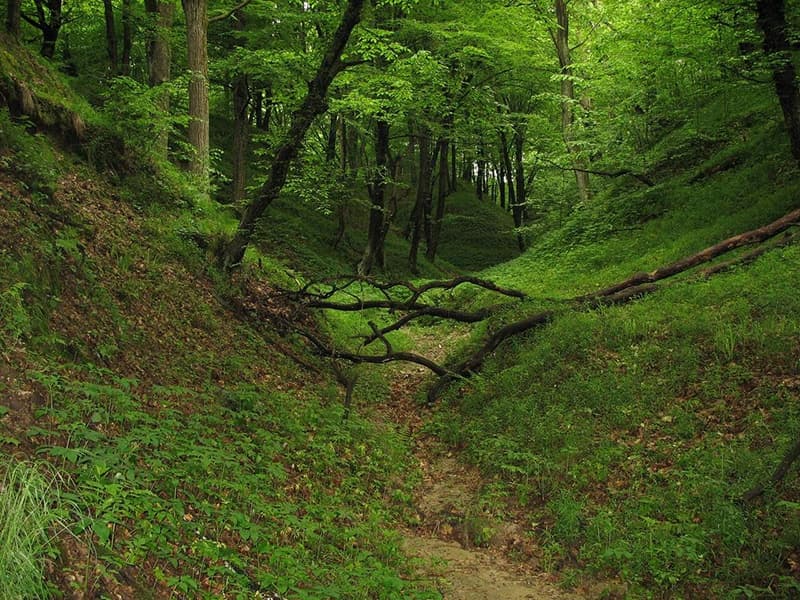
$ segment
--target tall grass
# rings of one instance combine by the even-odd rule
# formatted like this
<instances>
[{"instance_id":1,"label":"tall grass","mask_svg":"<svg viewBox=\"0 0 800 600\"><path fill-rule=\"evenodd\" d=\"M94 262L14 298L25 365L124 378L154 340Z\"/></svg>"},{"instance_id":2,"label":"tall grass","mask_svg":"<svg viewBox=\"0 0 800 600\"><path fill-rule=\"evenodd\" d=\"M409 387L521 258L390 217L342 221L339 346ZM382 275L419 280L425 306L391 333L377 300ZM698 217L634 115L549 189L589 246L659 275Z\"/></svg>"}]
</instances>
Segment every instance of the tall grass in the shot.
<instances>
[{"instance_id":1,"label":"tall grass","mask_svg":"<svg viewBox=\"0 0 800 600\"><path fill-rule=\"evenodd\" d=\"M52 479L47 478L30 464L6 460L0 466L1 477L0 482L0 600L18 600L50 597L44 574L45 560L53 553L51 530L57 520L54 508L54 501L58 495Z\"/></svg>"}]
</instances>

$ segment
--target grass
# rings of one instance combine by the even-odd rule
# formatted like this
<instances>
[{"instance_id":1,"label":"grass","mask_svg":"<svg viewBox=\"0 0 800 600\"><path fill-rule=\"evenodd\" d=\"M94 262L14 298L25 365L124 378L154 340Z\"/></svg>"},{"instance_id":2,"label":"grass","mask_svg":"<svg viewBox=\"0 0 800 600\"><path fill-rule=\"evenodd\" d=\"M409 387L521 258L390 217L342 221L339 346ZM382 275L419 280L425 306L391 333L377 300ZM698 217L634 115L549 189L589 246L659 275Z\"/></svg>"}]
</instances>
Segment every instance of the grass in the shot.
<instances>
[{"instance_id":1,"label":"grass","mask_svg":"<svg viewBox=\"0 0 800 600\"><path fill-rule=\"evenodd\" d=\"M58 504L58 491L52 480L45 477L33 465L5 458L0 465L1 476L0 481L0 600L11 600L49 598L52 592L45 577L45 566L47 561L54 556L53 529L59 525L59 516L55 508Z\"/></svg>"},{"instance_id":2,"label":"grass","mask_svg":"<svg viewBox=\"0 0 800 600\"><path fill-rule=\"evenodd\" d=\"M574 585L583 577L621 578L630 597L794 597L799 591L796 550L800 544L799 483L795 471L753 507L739 501L745 491L767 478L800 433L797 378L800 367L800 305L797 300L799 248L773 250L753 264L704 280L685 276L632 305L585 312L565 311L550 325L504 345L489 361L481 375L450 394L432 429L458 448L517 501L548 563ZM674 165L657 186L598 196L592 205L573 212L553 231L543 232L524 256L481 273L501 284L524 289L533 299L507 307L503 323L558 300L588 292L690 254L726 237L768 223L797 206L798 187L796 169L785 152L781 132L770 119L749 127L737 142L719 145L699 163ZM693 173L740 155L737 167L688 183ZM665 155L695 135L683 130L653 151ZM480 293L463 299L479 305L489 301Z\"/></svg>"}]
</instances>

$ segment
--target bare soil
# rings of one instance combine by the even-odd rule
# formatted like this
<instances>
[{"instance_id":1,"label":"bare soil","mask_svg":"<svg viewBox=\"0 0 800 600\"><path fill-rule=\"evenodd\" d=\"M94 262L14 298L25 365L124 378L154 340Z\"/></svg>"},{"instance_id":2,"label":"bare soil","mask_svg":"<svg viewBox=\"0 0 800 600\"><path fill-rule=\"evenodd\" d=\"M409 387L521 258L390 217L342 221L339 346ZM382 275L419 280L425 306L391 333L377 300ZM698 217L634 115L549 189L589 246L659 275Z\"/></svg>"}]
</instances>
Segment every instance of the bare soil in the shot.
<instances>
[{"instance_id":1,"label":"bare soil","mask_svg":"<svg viewBox=\"0 0 800 600\"><path fill-rule=\"evenodd\" d=\"M419 575L434 580L445 600L470 600L577 599L582 597L560 590L555 584L556 578L543 570L539 559L541 553L525 524L510 511L503 511L501 516L480 506L480 493L485 483L477 470L460 459L434 438L422 431L428 410L416 400L417 392L425 381L426 372L418 366L402 365L395 367L392 377L390 402L380 410L380 418L404 428L413 440L415 454L423 479L415 491L416 524L403 531L404 549L408 556L417 560ZM436 360L436 348L451 347L453 340L418 339L419 349ZM460 335L453 331L453 339Z\"/></svg>"}]
</instances>

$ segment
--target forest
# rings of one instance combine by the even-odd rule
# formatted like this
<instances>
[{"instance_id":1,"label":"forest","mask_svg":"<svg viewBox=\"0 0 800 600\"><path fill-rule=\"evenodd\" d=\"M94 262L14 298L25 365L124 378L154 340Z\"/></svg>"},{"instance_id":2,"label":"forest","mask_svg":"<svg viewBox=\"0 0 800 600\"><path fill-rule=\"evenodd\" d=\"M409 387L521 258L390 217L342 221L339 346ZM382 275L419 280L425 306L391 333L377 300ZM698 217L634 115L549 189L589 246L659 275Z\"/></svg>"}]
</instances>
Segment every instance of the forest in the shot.
<instances>
[{"instance_id":1,"label":"forest","mask_svg":"<svg viewBox=\"0 0 800 600\"><path fill-rule=\"evenodd\" d=\"M99 599L430 600L800 598L800 81L800 3L784 0L139 0L5 0L0 35L0 600Z\"/></svg>"}]
</instances>

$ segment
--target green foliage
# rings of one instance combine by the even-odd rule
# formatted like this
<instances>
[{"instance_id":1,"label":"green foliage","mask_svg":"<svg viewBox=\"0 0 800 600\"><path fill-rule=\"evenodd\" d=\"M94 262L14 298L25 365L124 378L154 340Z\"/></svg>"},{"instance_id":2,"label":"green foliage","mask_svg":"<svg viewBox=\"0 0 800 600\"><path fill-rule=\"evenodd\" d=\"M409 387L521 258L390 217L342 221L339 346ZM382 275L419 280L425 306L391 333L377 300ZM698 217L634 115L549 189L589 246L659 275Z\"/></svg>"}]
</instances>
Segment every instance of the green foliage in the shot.
<instances>
[{"instance_id":1,"label":"green foliage","mask_svg":"<svg viewBox=\"0 0 800 600\"><path fill-rule=\"evenodd\" d=\"M290 395L243 386L194 392L180 387L154 387L140 396L138 381L116 378L105 370L92 368L81 381L56 378L50 388L50 408L42 412L48 419L29 433L48 443L43 453L71 475L75 485L63 493L82 515L76 532L91 532L96 544L114 558L115 565L143 567L155 558L170 568L151 571L150 576L180 594L208 593L209 587L232 595L274 591L306 598L432 598L398 576L397 539L382 526L389 517L383 497L408 497L393 491L405 461L403 447L358 417L343 423L341 407L320 405L312 396L299 402ZM187 413L168 406L179 404L192 407Z\"/></svg>"},{"instance_id":2,"label":"green foliage","mask_svg":"<svg viewBox=\"0 0 800 600\"><path fill-rule=\"evenodd\" d=\"M31 135L30 131L35 130L34 126L25 120L16 120L11 117L7 109L3 108L0 112L0 151L0 163L4 168L12 170L23 184L34 194L43 198L50 198L55 191L58 179L61 175L62 171L52 147L42 135Z\"/></svg>"},{"instance_id":3,"label":"green foliage","mask_svg":"<svg viewBox=\"0 0 800 600\"><path fill-rule=\"evenodd\" d=\"M52 479L48 479L40 473L36 466L4 458L0 467L1 476L0 481L0 599L7 600L50 598L53 591L44 579L45 561L56 556L53 540L54 531L61 527L57 508L59 495Z\"/></svg>"}]
</instances>

